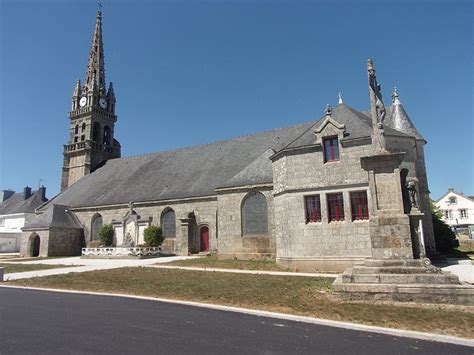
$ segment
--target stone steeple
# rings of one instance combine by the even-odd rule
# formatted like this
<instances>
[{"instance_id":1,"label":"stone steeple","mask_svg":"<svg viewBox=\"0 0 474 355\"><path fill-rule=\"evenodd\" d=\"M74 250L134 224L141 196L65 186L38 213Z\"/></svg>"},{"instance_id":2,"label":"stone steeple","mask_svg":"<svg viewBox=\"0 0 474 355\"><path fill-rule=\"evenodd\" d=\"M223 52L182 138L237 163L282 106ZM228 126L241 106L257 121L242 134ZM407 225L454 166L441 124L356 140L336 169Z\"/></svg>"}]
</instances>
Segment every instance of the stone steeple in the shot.
<instances>
[{"instance_id":1,"label":"stone steeple","mask_svg":"<svg viewBox=\"0 0 474 355\"><path fill-rule=\"evenodd\" d=\"M102 14L100 10L97 12L95 28L93 36L91 48L86 71L85 82L85 86L88 90L92 90L95 86L101 95L105 94L106 83L105 78L104 56L102 34Z\"/></svg>"},{"instance_id":2,"label":"stone steeple","mask_svg":"<svg viewBox=\"0 0 474 355\"><path fill-rule=\"evenodd\" d=\"M117 119L115 112L116 99L112 82L107 90L105 78L105 68L102 29L102 14L100 9L97 13L95 27L86 72L85 80L81 86L81 81L77 80L72 96L72 107L69 113L70 125L69 140L64 146L64 159L62 172L61 191L65 189L79 179L102 166L107 160L120 157L121 153L121 148L119 143L114 137L115 123Z\"/></svg>"}]
</instances>

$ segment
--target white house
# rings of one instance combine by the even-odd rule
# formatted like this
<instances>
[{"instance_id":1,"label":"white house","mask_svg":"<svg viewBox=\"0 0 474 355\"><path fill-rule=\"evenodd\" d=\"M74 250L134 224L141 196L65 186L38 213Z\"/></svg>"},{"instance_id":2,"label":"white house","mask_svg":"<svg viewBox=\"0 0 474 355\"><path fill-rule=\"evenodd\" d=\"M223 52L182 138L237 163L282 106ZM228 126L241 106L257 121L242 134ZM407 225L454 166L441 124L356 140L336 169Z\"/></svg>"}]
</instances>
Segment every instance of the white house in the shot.
<instances>
[{"instance_id":1,"label":"white house","mask_svg":"<svg viewBox=\"0 0 474 355\"><path fill-rule=\"evenodd\" d=\"M42 187L37 190L32 192L31 188L27 186L23 192L16 193L10 190L6 190L0 191L0 253L20 252L20 241L21 233L25 223L29 222L36 217L35 209L47 201L45 194L46 188Z\"/></svg>"},{"instance_id":2,"label":"white house","mask_svg":"<svg viewBox=\"0 0 474 355\"><path fill-rule=\"evenodd\" d=\"M469 234L470 238L473 238L474 222L474 196L467 196L462 193L457 192L452 188L450 188L447 193L435 202L435 204L439 209L443 211L443 215L442 220L451 227L457 230L461 229L466 230Z\"/></svg>"}]
</instances>

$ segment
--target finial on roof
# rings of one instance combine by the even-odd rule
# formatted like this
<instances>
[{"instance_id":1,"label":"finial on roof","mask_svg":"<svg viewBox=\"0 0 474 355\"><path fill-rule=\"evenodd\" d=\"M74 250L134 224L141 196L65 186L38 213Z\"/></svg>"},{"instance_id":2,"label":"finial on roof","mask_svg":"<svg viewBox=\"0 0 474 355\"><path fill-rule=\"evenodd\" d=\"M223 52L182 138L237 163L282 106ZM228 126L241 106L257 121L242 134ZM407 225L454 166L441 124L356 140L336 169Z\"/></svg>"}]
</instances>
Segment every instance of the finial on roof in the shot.
<instances>
[{"instance_id":1,"label":"finial on roof","mask_svg":"<svg viewBox=\"0 0 474 355\"><path fill-rule=\"evenodd\" d=\"M331 116L332 112L332 107L328 104L327 103L325 110L326 117L327 116Z\"/></svg>"},{"instance_id":2,"label":"finial on roof","mask_svg":"<svg viewBox=\"0 0 474 355\"><path fill-rule=\"evenodd\" d=\"M338 96L338 102L339 104L343 104L344 102L343 103L342 93L343 92L339 91Z\"/></svg>"},{"instance_id":3,"label":"finial on roof","mask_svg":"<svg viewBox=\"0 0 474 355\"><path fill-rule=\"evenodd\" d=\"M102 7L103 6L101 2L96 3L98 4L98 8L97 17L101 17L101 13Z\"/></svg>"},{"instance_id":4,"label":"finial on roof","mask_svg":"<svg viewBox=\"0 0 474 355\"><path fill-rule=\"evenodd\" d=\"M401 103L399 99L399 94L396 86L395 85L392 95L392 103L396 105L402 104Z\"/></svg>"}]
</instances>

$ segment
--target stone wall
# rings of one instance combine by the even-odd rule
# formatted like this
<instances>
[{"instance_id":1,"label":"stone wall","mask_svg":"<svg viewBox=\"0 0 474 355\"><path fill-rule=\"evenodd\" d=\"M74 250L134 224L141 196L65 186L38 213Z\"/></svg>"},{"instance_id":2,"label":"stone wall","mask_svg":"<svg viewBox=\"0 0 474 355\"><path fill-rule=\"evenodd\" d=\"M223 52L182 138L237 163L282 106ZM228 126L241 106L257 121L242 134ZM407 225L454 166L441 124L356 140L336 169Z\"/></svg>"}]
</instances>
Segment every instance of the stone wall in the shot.
<instances>
[{"instance_id":1,"label":"stone wall","mask_svg":"<svg viewBox=\"0 0 474 355\"><path fill-rule=\"evenodd\" d=\"M230 258L249 259L275 256L274 220L273 215L273 197L271 187L269 186L258 188L249 186L241 189L236 189L220 190L218 197L218 230L219 234L218 247L218 256L223 259ZM265 196L267 201L268 211L267 215L268 221L268 228L266 235L243 235L242 230L242 219L241 210L243 199L252 191L257 191Z\"/></svg>"},{"instance_id":2,"label":"stone wall","mask_svg":"<svg viewBox=\"0 0 474 355\"><path fill-rule=\"evenodd\" d=\"M302 154L284 156L274 161L273 166L273 173L275 182L274 201L276 247L277 253L277 262L283 265L309 271L341 271L359 261L371 256L368 220L351 221L351 213L349 192L354 191L368 191L368 179L367 172L362 169L360 163L360 157L372 154L372 147L365 145L340 146L340 160L324 163L322 149ZM343 193L345 221L335 221L329 222L327 208L327 196L331 193ZM306 223L304 196L319 195L321 203L321 222L314 222ZM371 194L367 192L368 202L370 207ZM369 206L369 217L372 212Z\"/></svg>"},{"instance_id":3,"label":"stone wall","mask_svg":"<svg viewBox=\"0 0 474 355\"><path fill-rule=\"evenodd\" d=\"M48 256L77 256L81 255L81 250L84 245L84 238L82 229L58 228L51 228L49 231L49 239Z\"/></svg>"},{"instance_id":4,"label":"stone wall","mask_svg":"<svg viewBox=\"0 0 474 355\"><path fill-rule=\"evenodd\" d=\"M40 239L40 244L39 257L47 257L49 248L49 232L48 228L43 230L31 231L26 231L22 232L20 250L20 257L28 257L32 256L32 239L37 235Z\"/></svg>"},{"instance_id":5,"label":"stone wall","mask_svg":"<svg viewBox=\"0 0 474 355\"><path fill-rule=\"evenodd\" d=\"M140 220L147 220L151 218L151 225L155 225L160 226L162 213L169 208L173 209L176 215L176 238L167 238L163 243L163 252L171 254L188 255L188 226L182 226L182 220L188 218L191 212L195 217L194 238L199 243L199 227L208 225L209 231L210 252L217 253L217 231L216 226L217 206L216 197L198 199L151 203L135 203L133 208L140 218ZM72 209L78 218L84 229L84 233L86 242L91 241L91 229L92 219L94 215L99 214L102 216L103 224L109 224L113 221L121 221L128 211L128 205L103 207L84 209Z\"/></svg>"}]
</instances>

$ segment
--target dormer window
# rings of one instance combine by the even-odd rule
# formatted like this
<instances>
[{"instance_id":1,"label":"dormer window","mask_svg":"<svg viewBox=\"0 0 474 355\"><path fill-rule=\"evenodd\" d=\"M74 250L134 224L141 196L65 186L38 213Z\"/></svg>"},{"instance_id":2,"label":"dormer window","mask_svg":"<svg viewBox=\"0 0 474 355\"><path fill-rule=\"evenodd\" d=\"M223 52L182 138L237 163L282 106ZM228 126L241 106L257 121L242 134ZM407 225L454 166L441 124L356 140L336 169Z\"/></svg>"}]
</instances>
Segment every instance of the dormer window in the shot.
<instances>
[{"instance_id":1,"label":"dormer window","mask_svg":"<svg viewBox=\"0 0 474 355\"><path fill-rule=\"evenodd\" d=\"M332 137L328 138L324 138L323 140L324 158L324 162L338 161L339 159L339 155L338 138L336 137Z\"/></svg>"}]
</instances>

